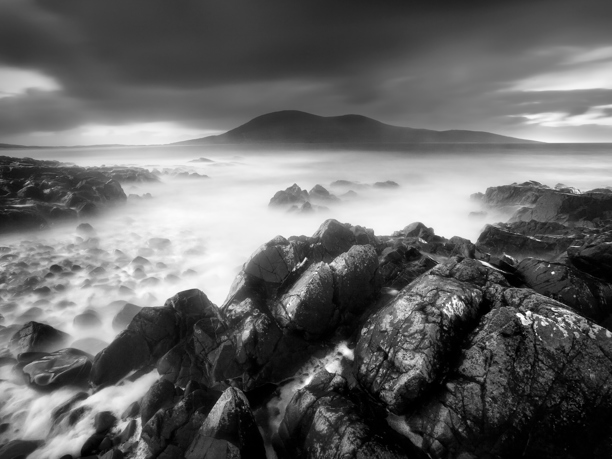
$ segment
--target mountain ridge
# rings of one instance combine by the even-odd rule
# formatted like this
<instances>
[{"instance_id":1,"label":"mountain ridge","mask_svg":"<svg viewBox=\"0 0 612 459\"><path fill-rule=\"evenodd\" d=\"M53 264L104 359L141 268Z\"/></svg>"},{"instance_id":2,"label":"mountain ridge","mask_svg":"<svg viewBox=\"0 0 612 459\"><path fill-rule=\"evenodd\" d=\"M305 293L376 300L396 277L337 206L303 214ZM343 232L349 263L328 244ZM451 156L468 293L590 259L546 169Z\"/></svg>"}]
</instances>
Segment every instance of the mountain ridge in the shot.
<instances>
[{"instance_id":1,"label":"mountain ridge","mask_svg":"<svg viewBox=\"0 0 612 459\"><path fill-rule=\"evenodd\" d=\"M540 142L500 135L483 131L457 130L438 131L390 125L362 115L353 114L325 117L295 110L284 110L261 115L223 134L173 143L175 145L246 144L308 144L361 143L365 144L438 143L523 143L528 144Z\"/></svg>"}]
</instances>

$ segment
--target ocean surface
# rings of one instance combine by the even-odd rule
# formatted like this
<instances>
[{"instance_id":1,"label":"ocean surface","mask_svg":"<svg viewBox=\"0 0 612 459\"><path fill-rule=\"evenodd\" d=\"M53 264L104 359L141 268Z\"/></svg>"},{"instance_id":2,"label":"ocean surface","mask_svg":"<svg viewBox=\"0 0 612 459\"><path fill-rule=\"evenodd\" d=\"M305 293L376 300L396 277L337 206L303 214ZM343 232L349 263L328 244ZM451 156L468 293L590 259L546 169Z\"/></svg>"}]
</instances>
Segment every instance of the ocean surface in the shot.
<instances>
[{"instance_id":1,"label":"ocean surface","mask_svg":"<svg viewBox=\"0 0 612 459\"><path fill-rule=\"evenodd\" d=\"M83 166L118 165L135 166L169 172L160 176L160 183L123 184L126 194L151 195L150 199L129 198L126 204L109 210L98 218L86 220L96 229L95 239L76 233L76 224L57 226L47 231L0 236L0 246L9 248L18 258L0 261L0 270L16 269L17 264L31 275L43 277L50 265L67 260L84 268L66 280L49 279L49 284L63 282L64 287L43 297L34 293L15 299L4 293L0 283L0 310L5 326L34 320L47 323L72 335L76 345L92 351L109 343L117 333L111 322L125 301L142 306L158 306L178 291L198 287L216 304L221 306L236 274L252 252L277 235L312 235L327 218L372 228L377 235L388 235L418 220L448 239L456 235L475 241L484 225L502 219L500 215L490 214L476 218L468 214L482 210L470 195L492 186L534 180L553 187L560 183L583 190L612 186L612 144L422 145L377 147L375 151L361 146L310 149L273 147L268 149L221 146L104 147L0 150L1 155L57 160ZM76 426L52 429L49 412L76 393L70 388L43 395L15 382L4 366L0 370L0 423L10 424L0 436L0 443L13 438L46 439L47 445L30 457L52 457L75 452L92 432L91 419L97 411L109 409L119 415L127 405L142 396L157 375L151 374L122 388L107 388L86 400L90 413ZM304 215L267 207L273 195L295 183L308 191L318 183L339 197L350 189L358 194L352 198L326 205L329 209ZM88 310L97 313L101 323L98 327L83 329L74 325L74 318ZM209 178L177 178L172 175L179 171L205 174ZM372 184L391 180L400 185L395 188L376 188ZM349 180L356 184L340 188L329 185L336 180ZM171 242L159 248L150 241L165 237ZM139 256L147 259L145 266L132 261ZM191 162L204 157L211 162Z\"/></svg>"}]
</instances>

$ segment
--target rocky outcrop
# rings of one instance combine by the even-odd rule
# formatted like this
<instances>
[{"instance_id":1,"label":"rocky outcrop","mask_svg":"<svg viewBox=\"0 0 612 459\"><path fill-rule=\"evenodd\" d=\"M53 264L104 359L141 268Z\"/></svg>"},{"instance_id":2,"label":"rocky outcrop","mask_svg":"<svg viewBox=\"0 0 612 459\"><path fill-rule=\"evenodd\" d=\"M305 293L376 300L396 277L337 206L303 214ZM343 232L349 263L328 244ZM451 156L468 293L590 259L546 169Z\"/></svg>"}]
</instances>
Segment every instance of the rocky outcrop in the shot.
<instances>
[{"instance_id":1,"label":"rocky outcrop","mask_svg":"<svg viewBox=\"0 0 612 459\"><path fill-rule=\"evenodd\" d=\"M44 161L27 158L15 158L0 155L0 233L41 229L60 221L71 220L96 214L108 206L125 202L127 198L120 184L133 182L158 181L156 177L145 169L120 167L99 167L85 168L53 161Z\"/></svg>"},{"instance_id":2,"label":"rocky outcrop","mask_svg":"<svg viewBox=\"0 0 612 459\"><path fill-rule=\"evenodd\" d=\"M22 371L31 385L41 389L53 389L68 386L86 386L88 381L92 365L93 357L86 353L77 349L67 348L50 354L44 353L40 353L32 360L28 359L26 354L21 354L19 363L23 364Z\"/></svg>"},{"instance_id":3,"label":"rocky outcrop","mask_svg":"<svg viewBox=\"0 0 612 459\"><path fill-rule=\"evenodd\" d=\"M13 335L9 343L9 347L14 355L30 352L52 352L63 348L71 339L69 335L54 328L49 325L32 321L27 323Z\"/></svg>"},{"instance_id":4,"label":"rocky outcrop","mask_svg":"<svg viewBox=\"0 0 612 459\"><path fill-rule=\"evenodd\" d=\"M379 399L394 413L401 413L418 400L448 371L455 352L503 287L509 286L502 275L485 267L479 261L451 259L450 261L436 267L403 289L393 301L370 318L361 331L355 352L356 376L362 386Z\"/></svg>"},{"instance_id":5,"label":"rocky outcrop","mask_svg":"<svg viewBox=\"0 0 612 459\"><path fill-rule=\"evenodd\" d=\"M382 413L375 414L373 410L366 409L359 397L352 393L346 380L340 376L323 371L315 375L310 383L295 394L288 405L279 429L275 447L281 457L328 459L339 457L350 459L365 458L413 458L426 457L419 453L416 448L388 427Z\"/></svg>"},{"instance_id":6,"label":"rocky outcrop","mask_svg":"<svg viewBox=\"0 0 612 459\"><path fill-rule=\"evenodd\" d=\"M407 416L406 423L414 434L412 438L433 458L466 457L607 457L609 449L611 419L612 389L610 382L612 343L612 333L588 321L559 303L528 290L508 289L502 295L500 304L483 317L480 324L470 337L457 361L456 370L416 410Z\"/></svg>"}]
</instances>

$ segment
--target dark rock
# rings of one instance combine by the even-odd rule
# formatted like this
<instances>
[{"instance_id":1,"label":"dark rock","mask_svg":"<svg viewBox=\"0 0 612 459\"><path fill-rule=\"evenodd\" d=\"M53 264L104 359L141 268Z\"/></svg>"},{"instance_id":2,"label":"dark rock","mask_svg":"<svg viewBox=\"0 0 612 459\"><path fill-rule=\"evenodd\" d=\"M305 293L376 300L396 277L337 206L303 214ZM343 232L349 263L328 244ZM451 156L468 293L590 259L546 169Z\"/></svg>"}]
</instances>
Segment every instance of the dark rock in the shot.
<instances>
[{"instance_id":1,"label":"dark rock","mask_svg":"<svg viewBox=\"0 0 612 459\"><path fill-rule=\"evenodd\" d=\"M287 407L278 432L280 443L277 448L283 457L306 457L316 459L323 459L340 457L349 459L425 457L415 453L416 449L389 428L383 417L364 419L359 406L350 397L347 381L340 376L329 373L323 370L315 375L312 381L294 395Z\"/></svg>"},{"instance_id":2,"label":"dark rock","mask_svg":"<svg viewBox=\"0 0 612 459\"><path fill-rule=\"evenodd\" d=\"M9 346L12 352L16 355L25 352L39 351L48 352L52 352L60 349L66 345L71 336L48 325L32 321L27 323L13 335L10 341Z\"/></svg>"},{"instance_id":3,"label":"dark rock","mask_svg":"<svg viewBox=\"0 0 612 459\"><path fill-rule=\"evenodd\" d=\"M137 332L128 329L120 333L108 347L95 356L91 373L90 380L93 385L101 387L114 384L120 380L133 370L139 369L149 364L151 357L147 341Z\"/></svg>"},{"instance_id":4,"label":"dark rock","mask_svg":"<svg viewBox=\"0 0 612 459\"><path fill-rule=\"evenodd\" d=\"M155 382L149 389L142 399L140 407L140 413L143 425L147 423L150 418L160 409L167 407L172 403L175 392L175 386L169 381L162 378Z\"/></svg>"},{"instance_id":5,"label":"dark rock","mask_svg":"<svg viewBox=\"0 0 612 459\"><path fill-rule=\"evenodd\" d=\"M134 435L135 434L138 427L138 423L135 419L131 419L129 422L120 434L119 436L119 440L120 444L123 444L130 440Z\"/></svg>"},{"instance_id":6,"label":"dark rock","mask_svg":"<svg viewBox=\"0 0 612 459\"><path fill-rule=\"evenodd\" d=\"M502 275L474 260L450 259L422 276L402 290L391 303L369 318L361 332L355 352L355 366L360 384L379 399L394 413L401 413L422 396L428 388L446 372L449 359L477 322L486 307L486 303L491 301L507 283Z\"/></svg>"},{"instance_id":7,"label":"dark rock","mask_svg":"<svg viewBox=\"0 0 612 459\"><path fill-rule=\"evenodd\" d=\"M593 242L577 247L570 247L567 252L571 264L581 271L608 282L612 282L612 241Z\"/></svg>"},{"instance_id":8,"label":"dark rock","mask_svg":"<svg viewBox=\"0 0 612 459\"><path fill-rule=\"evenodd\" d=\"M105 438L105 434L94 433L86 440L81 449L81 456L83 457L91 455L96 455L100 450L100 446L102 442Z\"/></svg>"},{"instance_id":9,"label":"dark rock","mask_svg":"<svg viewBox=\"0 0 612 459\"><path fill-rule=\"evenodd\" d=\"M183 338L193 331L193 325L197 322L203 319L207 319L215 321L223 321L222 315L216 305L213 304L203 292L197 289L190 289L178 293L166 301L164 306L173 310L176 314L180 323L180 338Z\"/></svg>"},{"instance_id":10,"label":"dark rock","mask_svg":"<svg viewBox=\"0 0 612 459\"><path fill-rule=\"evenodd\" d=\"M76 404L88 398L90 396L85 392L79 392L65 402L54 409L51 413L51 418L54 424L56 424L72 410Z\"/></svg>"},{"instance_id":11,"label":"dark rock","mask_svg":"<svg viewBox=\"0 0 612 459\"><path fill-rule=\"evenodd\" d=\"M306 190L302 190L297 184L293 184L292 186L283 191L278 191L270 201L269 204L270 207L274 207L285 206L293 204L301 204L308 201L308 193Z\"/></svg>"},{"instance_id":12,"label":"dark rock","mask_svg":"<svg viewBox=\"0 0 612 459\"><path fill-rule=\"evenodd\" d=\"M520 258L529 257L553 257L561 253L567 249L572 241L553 237L547 237L537 238L533 236L519 234L508 230L497 225L486 225L479 237L476 246L480 251L489 253L497 256L505 254Z\"/></svg>"},{"instance_id":13,"label":"dark rock","mask_svg":"<svg viewBox=\"0 0 612 459\"><path fill-rule=\"evenodd\" d=\"M124 459L124 454L121 450L117 448L113 448L112 450L108 451L103 455L99 458L102 459Z\"/></svg>"},{"instance_id":14,"label":"dark rock","mask_svg":"<svg viewBox=\"0 0 612 459\"><path fill-rule=\"evenodd\" d=\"M245 273L254 277L270 283L282 283L298 263L298 257L296 251L295 246L281 236L278 236L273 239L259 248L244 265L243 269Z\"/></svg>"},{"instance_id":15,"label":"dark rock","mask_svg":"<svg viewBox=\"0 0 612 459\"><path fill-rule=\"evenodd\" d=\"M35 450L41 446L45 442L37 440L22 440L16 439L8 442L0 447L0 458L4 459L25 458L31 454Z\"/></svg>"},{"instance_id":16,"label":"dark rock","mask_svg":"<svg viewBox=\"0 0 612 459\"><path fill-rule=\"evenodd\" d=\"M591 319L600 324L612 325L612 286L565 264L549 262L531 258L526 258L516 266L516 272L527 286L539 293L569 306L583 316Z\"/></svg>"},{"instance_id":17,"label":"dark rock","mask_svg":"<svg viewBox=\"0 0 612 459\"><path fill-rule=\"evenodd\" d=\"M115 331L120 331L125 329L129 325L132 320L143 308L131 303L125 303L121 309L114 317L112 322L112 326Z\"/></svg>"},{"instance_id":18,"label":"dark rock","mask_svg":"<svg viewBox=\"0 0 612 459\"><path fill-rule=\"evenodd\" d=\"M315 260L328 262L332 261L335 257L349 250L355 243L355 236L348 225L344 225L333 219L329 219L325 221L313 235L312 252L313 250Z\"/></svg>"},{"instance_id":19,"label":"dark rock","mask_svg":"<svg viewBox=\"0 0 612 459\"><path fill-rule=\"evenodd\" d=\"M221 395L220 392L209 390L196 390L185 396L173 407L157 411L153 417L143 426L142 438L149 448L150 452L154 458L172 444L184 453L188 448L206 417Z\"/></svg>"},{"instance_id":20,"label":"dark rock","mask_svg":"<svg viewBox=\"0 0 612 459\"><path fill-rule=\"evenodd\" d=\"M98 412L95 416L94 421L94 428L96 433L99 434L104 433L111 429L115 425L117 421L116 417L109 411Z\"/></svg>"},{"instance_id":21,"label":"dark rock","mask_svg":"<svg viewBox=\"0 0 612 459\"><path fill-rule=\"evenodd\" d=\"M311 265L308 269L274 307L272 312L277 322L283 327L287 327L293 330L304 332L309 336L319 337L332 331L340 320L339 311L332 302L334 291L334 280L332 271L326 263L321 262Z\"/></svg>"},{"instance_id":22,"label":"dark rock","mask_svg":"<svg viewBox=\"0 0 612 459\"><path fill-rule=\"evenodd\" d=\"M210 438L227 441L240 450L240 457L259 459L266 459L264 444L248 402L244 394L236 388L228 388L214 406L199 429L195 438L186 453L186 457L203 457L211 448L205 445L211 444L205 439Z\"/></svg>"},{"instance_id":23,"label":"dark rock","mask_svg":"<svg viewBox=\"0 0 612 459\"><path fill-rule=\"evenodd\" d=\"M121 419L124 420L137 417L140 413L140 403L136 401L130 404L124 411L121 416Z\"/></svg>"},{"instance_id":24,"label":"dark rock","mask_svg":"<svg viewBox=\"0 0 612 459\"><path fill-rule=\"evenodd\" d=\"M180 330L177 315L173 309L169 307L144 307L132 320L128 326L127 331L131 331L142 337L147 343L151 357L156 360L167 352L178 343Z\"/></svg>"},{"instance_id":25,"label":"dark rock","mask_svg":"<svg viewBox=\"0 0 612 459\"><path fill-rule=\"evenodd\" d=\"M612 389L608 383L612 365L612 334L569 310L562 304L528 290L507 289L496 308L487 314L465 345L454 372L429 399L407 416L407 425L419 440L420 446L434 458L459 457L498 457L503 458L526 457L603 458L609 456L610 423L612 416Z\"/></svg>"},{"instance_id":26,"label":"dark rock","mask_svg":"<svg viewBox=\"0 0 612 459\"><path fill-rule=\"evenodd\" d=\"M92 366L93 357L90 355L77 349L67 348L44 356L29 363L23 367L22 371L28 377L30 384L34 385L40 388L54 388L68 386L83 386L87 383Z\"/></svg>"}]
</instances>

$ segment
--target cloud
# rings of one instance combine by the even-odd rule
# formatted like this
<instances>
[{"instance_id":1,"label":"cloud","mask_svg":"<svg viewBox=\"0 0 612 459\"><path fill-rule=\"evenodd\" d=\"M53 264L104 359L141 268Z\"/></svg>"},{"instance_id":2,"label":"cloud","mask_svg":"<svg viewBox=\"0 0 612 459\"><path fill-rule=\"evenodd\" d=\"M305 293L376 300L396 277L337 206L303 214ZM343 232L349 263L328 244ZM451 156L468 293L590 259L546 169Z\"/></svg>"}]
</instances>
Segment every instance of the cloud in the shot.
<instances>
[{"instance_id":1,"label":"cloud","mask_svg":"<svg viewBox=\"0 0 612 459\"><path fill-rule=\"evenodd\" d=\"M0 66L43 75L56 83L56 88L38 89L0 99L0 137L25 140L30 132L72 131L84 125L110 126L167 123L189 130L228 129L264 112L292 108L328 115L356 112L394 124L437 129L463 128L491 130L506 134L535 133L534 115L559 112L567 121L593 111L593 107L609 104L609 93L595 85L610 67L612 43L606 18L612 16L612 3L591 0L577 4L570 0L541 0L506 2L464 1L417 2L342 0L291 2L284 0L236 0L185 2L153 2L146 0L87 2L80 0L0 0ZM562 79L582 86L559 86ZM0 92L10 93L0 79Z\"/></svg>"}]
</instances>

